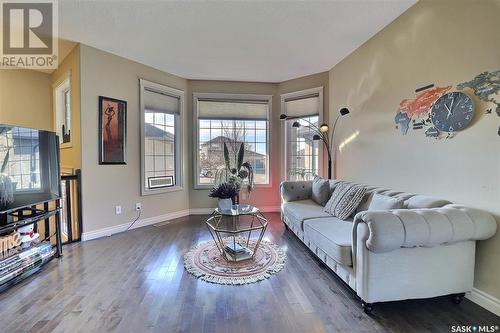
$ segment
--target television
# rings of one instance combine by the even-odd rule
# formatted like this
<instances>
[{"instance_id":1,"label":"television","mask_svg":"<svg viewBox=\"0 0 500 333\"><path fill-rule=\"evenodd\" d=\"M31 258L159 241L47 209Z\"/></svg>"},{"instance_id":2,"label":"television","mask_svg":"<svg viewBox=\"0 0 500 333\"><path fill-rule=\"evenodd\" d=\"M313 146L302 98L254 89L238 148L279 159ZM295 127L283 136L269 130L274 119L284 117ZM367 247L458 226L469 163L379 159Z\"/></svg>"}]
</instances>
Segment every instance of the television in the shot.
<instances>
[{"instance_id":1,"label":"television","mask_svg":"<svg viewBox=\"0 0 500 333\"><path fill-rule=\"evenodd\" d=\"M0 124L0 214L7 214L23 208L43 203L60 198L59 142L57 135L53 132Z\"/></svg>"}]
</instances>

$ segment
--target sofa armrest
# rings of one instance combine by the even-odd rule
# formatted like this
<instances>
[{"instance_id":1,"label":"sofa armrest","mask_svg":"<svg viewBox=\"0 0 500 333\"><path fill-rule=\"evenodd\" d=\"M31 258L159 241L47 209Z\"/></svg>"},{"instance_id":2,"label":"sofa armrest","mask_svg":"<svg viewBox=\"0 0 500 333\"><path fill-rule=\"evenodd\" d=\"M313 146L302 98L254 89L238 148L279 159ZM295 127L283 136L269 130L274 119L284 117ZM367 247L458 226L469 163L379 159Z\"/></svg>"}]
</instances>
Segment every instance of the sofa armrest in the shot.
<instances>
[{"instance_id":1,"label":"sofa armrest","mask_svg":"<svg viewBox=\"0 0 500 333\"><path fill-rule=\"evenodd\" d=\"M358 213L355 217L353 228L353 244L357 243L358 233L358 224L366 223L368 234L365 243L368 250L376 253L387 252L406 247L432 247L447 243L452 243L470 240L482 240L490 238L496 233L497 225L493 216L486 212L477 209L469 208L454 204L450 204L440 208L424 209L402 209L386 211L367 211Z\"/></svg>"},{"instance_id":2,"label":"sofa armrest","mask_svg":"<svg viewBox=\"0 0 500 333\"><path fill-rule=\"evenodd\" d=\"M281 198L282 202L288 202L293 201L310 199L312 196L312 181L285 181L280 184L280 190Z\"/></svg>"}]
</instances>

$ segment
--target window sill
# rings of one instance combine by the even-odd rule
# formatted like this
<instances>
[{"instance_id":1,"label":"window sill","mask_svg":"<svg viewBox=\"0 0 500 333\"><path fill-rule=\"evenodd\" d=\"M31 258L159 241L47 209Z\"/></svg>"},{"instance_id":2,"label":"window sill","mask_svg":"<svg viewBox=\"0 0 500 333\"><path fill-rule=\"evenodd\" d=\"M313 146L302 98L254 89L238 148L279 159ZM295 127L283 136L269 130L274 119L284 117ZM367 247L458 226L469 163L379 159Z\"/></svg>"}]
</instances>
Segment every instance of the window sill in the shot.
<instances>
[{"instance_id":1,"label":"window sill","mask_svg":"<svg viewBox=\"0 0 500 333\"><path fill-rule=\"evenodd\" d=\"M184 190L184 187L180 186L174 186L172 187L159 189L157 190L147 190L143 189L141 195L142 196L146 196L151 195L168 193L182 191Z\"/></svg>"}]
</instances>

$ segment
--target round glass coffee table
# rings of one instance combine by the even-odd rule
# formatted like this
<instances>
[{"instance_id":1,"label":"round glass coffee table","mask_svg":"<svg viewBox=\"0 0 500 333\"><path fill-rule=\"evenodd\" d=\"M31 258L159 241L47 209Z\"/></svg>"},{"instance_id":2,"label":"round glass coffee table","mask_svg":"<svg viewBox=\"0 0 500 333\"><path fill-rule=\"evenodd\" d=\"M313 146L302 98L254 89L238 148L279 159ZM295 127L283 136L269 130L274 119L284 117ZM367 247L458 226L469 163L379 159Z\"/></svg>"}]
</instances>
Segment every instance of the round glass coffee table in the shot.
<instances>
[{"instance_id":1,"label":"round glass coffee table","mask_svg":"<svg viewBox=\"0 0 500 333\"><path fill-rule=\"evenodd\" d=\"M253 259L264 235L268 224L267 218L256 207L248 205L233 205L230 210L222 210L216 209L205 222L209 231L217 246L222 256L229 261L239 261ZM252 233L258 236L256 241L250 241Z\"/></svg>"}]
</instances>

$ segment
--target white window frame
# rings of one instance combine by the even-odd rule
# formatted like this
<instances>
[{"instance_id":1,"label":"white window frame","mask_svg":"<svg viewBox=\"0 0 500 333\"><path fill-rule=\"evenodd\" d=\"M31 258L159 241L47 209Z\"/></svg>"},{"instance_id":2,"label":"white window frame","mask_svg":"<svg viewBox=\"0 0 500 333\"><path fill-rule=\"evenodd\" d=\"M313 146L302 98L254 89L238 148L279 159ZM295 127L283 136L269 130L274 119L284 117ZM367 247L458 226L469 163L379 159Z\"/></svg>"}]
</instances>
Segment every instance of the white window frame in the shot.
<instances>
[{"instance_id":1,"label":"white window frame","mask_svg":"<svg viewBox=\"0 0 500 333\"><path fill-rule=\"evenodd\" d=\"M199 93L193 92L193 120L195 135L194 137L195 141L193 152L193 158L194 162L193 165L194 189L209 189L213 187L213 184L200 184L199 181L198 167L199 163L199 134L198 111L198 99L230 100L266 101L267 101L268 108L267 115L266 152L267 150L267 183L263 184L255 184L255 188L267 188L272 187L271 170L270 143L272 99L273 95L242 94L212 93Z\"/></svg>"},{"instance_id":2,"label":"white window frame","mask_svg":"<svg viewBox=\"0 0 500 333\"><path fill-rule=\"evenodd\" d=\"M177 89L153 82L142 79L139 79L140 91L140 120L141 125L140 132L141 141L140 145L141 149L141 166L140 170L141 174L141 196L180 191L184 189L182 166L183 166L183 134L185 106L185 92ZM179 105L180 111L178 122L176 122L175 135L175 145L174 149L175 161L175 173L176 185L169 187L150 189L145 186L145 135L144 131L145 121L144 94L145 87L146 89L174 97L179 98Z\"/></svg>"},{"instance_id":3,"label":"white window frame","mask_svg":"<svg viewBox=\"0 0 500 333\"><path fill-rule=\"evenodd\" d=\"M318 121L320 124L323 123L324 106L323 101L323 86L317 87L303 90L287 93L280 95L280 114L285 114L285 100L292 98L306 97L309 95L318 94L319 101L319 105L321 105L321 110L319 110ZM284 143L282 151L281 166L281 180L283 181L287 180L288 158L287 159L288 153L287 130L286 121L282 121L281 126L281 136ZM318 166L318 173L324 177L324 145L322 141L318 141L320 145L319 147Z\"/></svg>"},{"instance_id":4,"label":"white window frame","mask_svg":"<svg viewBox=\"0 0 500 333\"><path fill-rule=\"evenodd\" d=\"M71 71L69 71L53 84L53 100L54 128L57 134L59 135L60 149L72 148L73 134L72 104L73 94L71 82ZM66 121L59 118L64 116L65 118L66 114L65 93L70 90L70 102L69 119L70 141L65 143L62 142L63 139L60 130L59 126Z\"/></svg>"}]
</instances>

